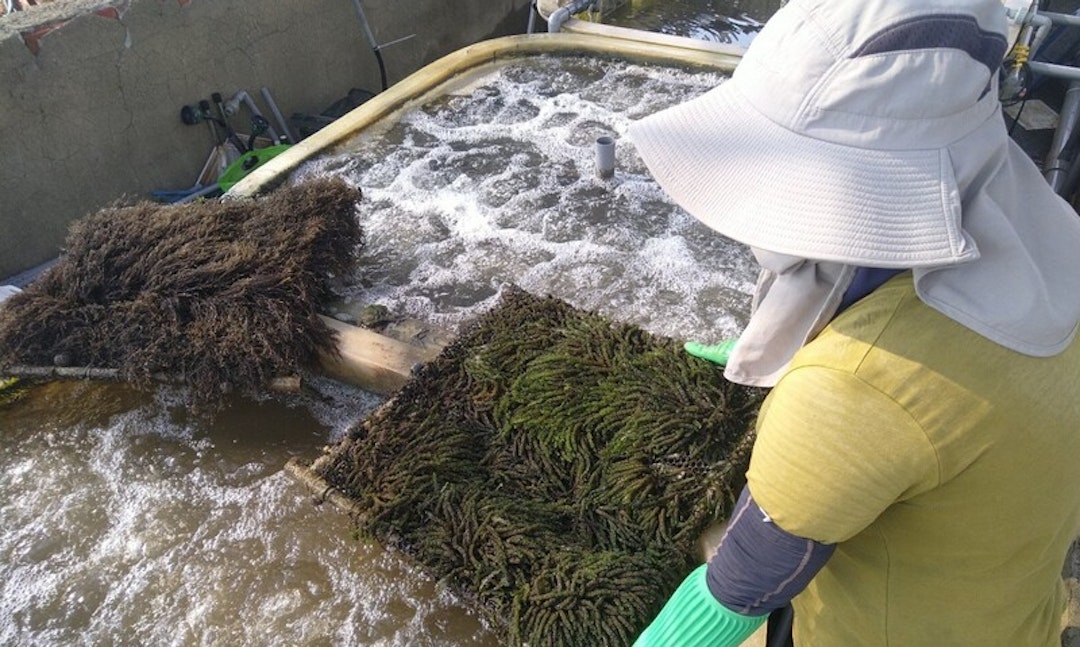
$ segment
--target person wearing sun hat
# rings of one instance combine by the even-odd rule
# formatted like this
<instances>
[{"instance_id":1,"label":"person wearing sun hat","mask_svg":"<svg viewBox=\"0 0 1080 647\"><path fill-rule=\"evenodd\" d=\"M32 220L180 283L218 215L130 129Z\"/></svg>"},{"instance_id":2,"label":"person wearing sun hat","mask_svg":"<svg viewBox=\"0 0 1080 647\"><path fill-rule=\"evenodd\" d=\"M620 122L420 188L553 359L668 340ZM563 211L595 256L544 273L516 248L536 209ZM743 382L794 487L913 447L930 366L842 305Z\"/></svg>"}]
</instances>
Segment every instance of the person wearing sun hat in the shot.
<instances>
[{"instance_id":1,"label":"person wearing sun hat","mask_svg":"<svg viewBox=\"0 0 1080 647\"><path fill-rule=\"evenodd\" d=\"M799 647L887 646L1057 647L1065 599L1060 573L1067 549L1080 526L1080 344L1080 217L1049 188L1030 159L1008 138L997 97L997 71L1008 47L1006 15L1000 0L791 0L764 25L730 80L702 96L634 122L628 132L655 179L685 210L720 234L748 245L762 267L749 320L723 369L731 381L772 388L760 412L746 485L714 556L686 578L635 643L637 647L722 647L741 644L774 610L794 606L793 641Z\"/></svg>"}]
</instances>

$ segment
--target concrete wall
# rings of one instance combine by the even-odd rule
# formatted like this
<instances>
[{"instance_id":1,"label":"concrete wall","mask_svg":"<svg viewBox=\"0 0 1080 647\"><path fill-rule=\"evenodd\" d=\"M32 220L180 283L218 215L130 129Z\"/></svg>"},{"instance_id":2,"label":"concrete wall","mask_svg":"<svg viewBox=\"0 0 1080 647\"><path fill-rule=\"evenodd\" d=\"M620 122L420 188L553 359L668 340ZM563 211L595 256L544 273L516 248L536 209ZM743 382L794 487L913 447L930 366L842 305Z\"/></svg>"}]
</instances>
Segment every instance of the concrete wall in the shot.
<instances>
[{"instance_id":1,"label":"concrete wall","mask_svg":"<svg viewBox=\"0 0 1080 647\"><path fill-rule=\"evenodd\" d=\"M0 23L0 280L57 256L71 221L125 196L145 197L154 189L186 189L193 185L215 141L207 124L183 125L180 108L218 92L227 97L246 89L276 126L258 91L265 85L286 117L295 112L317 114L356 87L378 92L381 86L379 69L351 0L132 0L88 4L83 0L80 11L53 31L29 29L25 15L13 14ZM526 30L529 0L362 0L366 16L379 44L414 36L382 50L390 84L446 54L478 40ZM234 125L246 123L244 111Z\"/></svg>"}]
</instances>

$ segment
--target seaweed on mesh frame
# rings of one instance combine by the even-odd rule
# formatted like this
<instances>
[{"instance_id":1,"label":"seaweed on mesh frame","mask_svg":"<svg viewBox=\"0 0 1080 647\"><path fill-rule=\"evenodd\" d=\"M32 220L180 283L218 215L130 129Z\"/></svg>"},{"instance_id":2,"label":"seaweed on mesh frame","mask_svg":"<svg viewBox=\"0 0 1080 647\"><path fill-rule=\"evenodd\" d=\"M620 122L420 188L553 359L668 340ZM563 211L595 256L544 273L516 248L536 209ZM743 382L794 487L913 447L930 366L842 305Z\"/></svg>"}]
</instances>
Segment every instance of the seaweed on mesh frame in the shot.
<instances>
[{"instance_id":1,"label":"seaweed on mesh frame","mask_svg":"<svg viewBox=\"0 0 1080 647\"><path fill-rule=\"evenodd\" d=\"M473 605L509 645L565 647L631 644L694 563L697 540L710 524L725 519L744 482L754 419L764 391L728 383L714 365L685 355L676 342L576 309L557 299L537 297L510 286L494 308L477 319L373 416L357 424L321 465L322 478L354 500L364 512L356 520L362 532L401 549Z\"/></svg>"},{"instance_id":2,"label":"seaweed on mesh frame","mask_svg":"<svg viewBox=\"0 0 1080 647\"><path fill-rule=\"evenodd\" d=\"M333 333L317 316L317 307L332 296L328 276L351 272L364 239L354 213L361 192L338 179L318 179L280 188L258 199L192 202L173 206L147 202L108 207L72 224L65 253L58 264L7 303L0 315L0 365L52 366L58 356L71 366L117 369L124 380L148 388L156 375L167 374L188 384L193 403L210 411L223 403L226 391L259 394L274 377L296 374L315 365L320 354L337 352Z\"/></svg>"}]
</instances>

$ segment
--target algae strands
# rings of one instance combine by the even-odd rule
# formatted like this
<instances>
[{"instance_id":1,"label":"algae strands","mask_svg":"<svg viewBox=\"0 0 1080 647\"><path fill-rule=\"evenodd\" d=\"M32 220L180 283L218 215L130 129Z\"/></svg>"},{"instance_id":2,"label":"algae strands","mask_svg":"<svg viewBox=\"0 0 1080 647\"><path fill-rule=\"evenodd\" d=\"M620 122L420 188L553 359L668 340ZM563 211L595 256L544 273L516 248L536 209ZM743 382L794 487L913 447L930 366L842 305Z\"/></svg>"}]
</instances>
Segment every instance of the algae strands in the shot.
<instances>
[{"instance_id":1,"label":"algae strands","mask_svg":"<svg viewBox=\"0 0 1080 647\"><path fill-rule=\"evenodd\" d=\"M411 555L424 569L469 601L510 646L629 646L694 563L695 541L708 525L726 517L742 485L752 442L752 426L763 392L726 382L717 366L685 355L674 341L512 287L504 289L500 303L465 329L434 362L424 365L391 401L356 426L313 467L326 481L353 502L359 530Z\"/></svg>"}]
</instances>

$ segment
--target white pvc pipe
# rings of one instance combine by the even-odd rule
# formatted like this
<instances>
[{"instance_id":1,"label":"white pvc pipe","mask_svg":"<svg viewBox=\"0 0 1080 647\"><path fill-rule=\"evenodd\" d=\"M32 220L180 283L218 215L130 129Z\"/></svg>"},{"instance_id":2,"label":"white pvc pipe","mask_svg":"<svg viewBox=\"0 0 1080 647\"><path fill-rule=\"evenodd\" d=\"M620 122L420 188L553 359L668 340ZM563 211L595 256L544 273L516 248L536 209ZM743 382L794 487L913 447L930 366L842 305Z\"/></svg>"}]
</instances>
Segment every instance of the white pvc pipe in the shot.
<instances>
[{"instance_id":1,"label":"white pvc pipe","mask_svg":"<svg viewBox=\"0 0 1080 647\"><path fill-rule=\"evenodd\" d=\"M1080 26L1080 16L1051 12L1039 11L1038 15L1047 18L1051 23L1072 26Z\"/></svg>"},{"instance_id":2,"label":"white pvc pipe","mask_svg":"<svg viewBox=\"0 0 1080 647\"><path fill-rule=\"evenodd\" d=\"M548 19L548 33L558 33L561 29L563 24L575 14L587 9L594 4L594 0L572 0L571 4L561 7L552 13Z\"/></svg>"},{"instance_id":3,"label":"white pvc pipe","mask_svg":"<svg viewBox=\"0 0 1080 647\"><path fill-rule=\"evenodd\" d=\"M614 177L615 165L615 140L609 136L601 136L596 139L595 160L596 174L599 179L610 179Z\"/></svg>"},{"instance_id":4,"label":"white pvc pipe","mask_svg":"<svg viewBox=\"0 0 1080 647\"><path fill-rule=\"evenodd\" d=\"M247 107L252 115L265 119L265 118L249 94L245 90L241 89L231 98L224 104L224 109L227 115L234 115L239 111L239 107L241 103ZM276 144L279 139L279 135L272 125L268 125L267 131L270 135Z\"/></svg>"},{"instance_id":5,"label":"white pvc pipe","mask_svg":"<svg viewBox=\"0 0 1080 647\"><path fill-rule=\"evenodd\" d=\"M535 32L535 28L536 18L538 11L536 0L530 0L529 16L526 33L531 34Z\"/></svg>"},{"instance_id":6,"label":"white pvc pipe","mask_svg":"<svg viewBox=\"0 0 1080 647\"><path fill-rule=\"evenodd\" d=\"M281 127L287 143L294 144L298 141L290 131L288 123L283 116L274 100L268 87L263 86L261 89L261 95L271 111L275 119Z\"/></svg>"},{"instance_id":7,"label":"white pvc pipe","mask_svg":"<svg viewBox=\"0 0 1080 647\"><path fill-rule=\"evenodd\" d=\"M1034 61L1029 61L1028 66L1034 72L1042 75L1071 80L1080 80L1080 68L1070 66Z\"/></svg>"}]
</instances>

